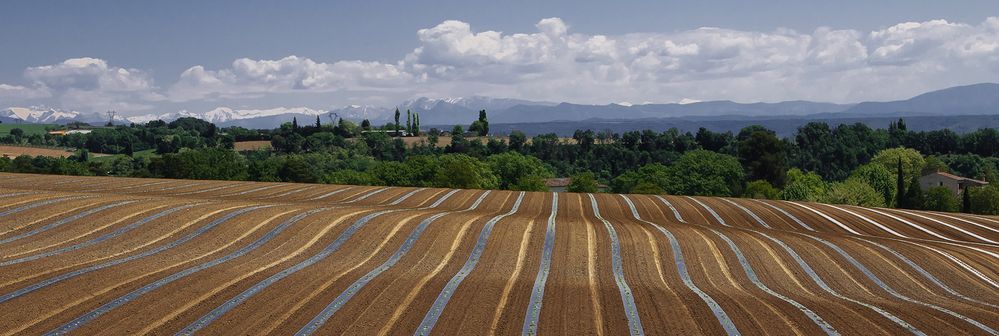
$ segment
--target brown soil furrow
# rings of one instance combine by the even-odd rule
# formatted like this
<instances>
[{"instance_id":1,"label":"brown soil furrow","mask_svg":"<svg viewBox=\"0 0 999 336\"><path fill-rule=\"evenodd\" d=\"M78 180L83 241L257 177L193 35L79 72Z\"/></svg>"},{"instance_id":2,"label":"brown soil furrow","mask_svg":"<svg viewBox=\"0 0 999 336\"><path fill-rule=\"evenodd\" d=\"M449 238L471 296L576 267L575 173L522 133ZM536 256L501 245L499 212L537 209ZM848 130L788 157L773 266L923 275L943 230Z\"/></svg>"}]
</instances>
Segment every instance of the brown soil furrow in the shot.
<instances>
[{"instance_id":1,"label":"brown soil furrow","mask_svg":"<svg viewBox=\"0 0 999 336\"><path fill-rule=\"evenodd\" d=\"M602 224L595 221L589 199L583 194L560 193L555 241L552 256L552 265L545 291L545 297L539 320L538 334L546 334L557 332L565 332L571 334L579 334L596 331L597 327L595 315L600 314L600 333L611 335L627 334L629 330L618 290L614 283L611 265L610 241ZM591 287L588 275L589 261L587 254L588 246L579 243L587 239L587 230L590 225L597 225L588 229L595 231L596 244L594 269L599 271L594 276L598 285L595 289ZM592 310L594 297L607 312L617 312L613 315ZM572 310L561 310L557 307L578 307Z\"/></svg>"},{"instance_id":2,"label":"brown soil furrow","mask_svg":"<svg viewBox=\"0 0 999 336\"><path fill-rule=\"evenodd\" d=\"M431 234L430 228L406 256L399 261L400 264L381 275L366 286L365 292L351 300L355 305L364 304L363 308L345 308L340 317L344 323L340 324L331 319L326 325L331 326L342 325L346 328L335 327L338 332L357 333L378 329L377 334L388 334L392 329L414 330L433 301L433 296L440 292L449 279L446 275L454 274L462 264L463 256L468 255L476 242L470 233L478 232L488 219L508 210L512 205L515 195L506 192L501 195L493 195L492 206L481 208L473 213L459 216L449 216L439 219L450 223L439 223L435 229L446 229L445 234Z\"/></svg>"},{"instance_id":3,"label":"brown soil furrow","mask_svg":"<svg viewBox=\"0 0 999 336\"><path fill-rule=\"evenodd\" d=\"M526 308L526 298L513 296L527 286L526 292L530 291L529 276L533 276L533 272L525 271L530 263L537 263L540 253L535 254L534 250L539 250L544 236L537 234L537 226L549 216L550 195L543 193L527 193L516 217L506 218L496 224L477 266L456 289L449 303L439 317L433 332L447 334L491 333L511 333L519 330L519 325L523 320L523 309L505 316L508 308L517 307L518 303ZM416 329L419 321L415 321L412 325L408 327L400 323L391 333L406 333ZM506 318L511 318L513 322L504 324L500 321ZM421 317L427 311L420 311ZM479 304L486 301L490 304Z\"/></svg>"},{"instance_id":4,"label":"brown soil furrow","mask_svg":"<svg viewBox=\"0 0 999 336\"><path fill-rule=\"evenodd\" d=\"M225 313L221 318L206 326L203 332L211 333L213 329L237 333L249 333L253 330L260 330L277 321L277 317L287 312L295 312L302 304L319 304L314 299L330 292L342 291L349 283L347 279L359 277L373 263L386 260L390 252L386 247L397 246L405 237L403 232L408 232L424 218L442 211L437 209L424 209L420 210L390 213L374 218L365 225L332 254L322 260L269 285L263 290ZM440 206L451 207L469 202L471 192L455 194ZM215 298L206 308L216 307L223 301L237 295L232 295ZM186 315L193 315L191 319L180 317L189 323L201 315L193 311ZM232 319L247 321L238 325L231 324Z\"/></svg>"},{"instance_id":5,"label":"brown soil furrow","mask_svg":"<svg viewBox=\"0 0 999 336\"><path fill-rule=\"evenodd\" d=\"M59 325L63 321L45 321L57 315L72 317L87 311L107 300L102 298L109 293L125 293L141 285L139 280L155 278L166 271L190 265L227 251L263 231L267 226L281 217L296 211L296 209L271 214L258 222L252 219L246 220L242 223L255 223L242 227L242 230L236 231L237 236L224 240L221 246L182 259L170 261L157 265L160 267L135 275L131 275L132 269L125 270L118 275L110 276L113 270L106 270L88 277L97 277L104 280L99 282L98 288L87 279L75 279L71 282L59 286L71 286L78 290L82 287L88 287L84 298L67 304L60 302L60 306L48 309L47 313L29 312L35 318L16 329L15 333L31 328L37 331L47 331ZM45 293L32 293L29 297L35 299ZM107 281L113 279L119 279L126 276L129 278L114 282ZM110 297L114 297L119 294L111 294Z\"/></svg>"},{"instance_id":6,"label":"brown soil furrow","mask_svg":"<svg viewBox=\"0 0 999 336\"><path fill-rule=\"evenodd\" d=\"M95 214L75 221L69 225L65 225L34 235L28 239L22 239L3 246L4 255L0 259L13 259L24 255L72 244L88 236L133 219L137 217L168 206L159 202L141 202L115 208L100 214Z\"/></svg>"},{"instance_id":7,"label":"brown soil furrow","mask_svg":"<svg viewBox=\"0 0 999 336\"><path fill-rule=\"evenodd\" d=\"M4 227L0 229L0 239L11 236L34 225L44 225L44 222L70 216L77 212L90 208L94 208L107 204L101 200L85 199L78 202L73 202L72 204L62 203L54 206L58 209L46 209L49 207L42 207L29 212L29 214L18 214L14 220L4 221ZM38 214L43 216L37 217L32 214Z\"/></svg>"},{"instance_id":8,"label":"brown soil furrow","mask_svg":"<svg viewBox=\"0 0 999 336\"><path fill-rule=\"evenodd\" d=\"M267 326L261 330L267 334L282 326L289 331L294 331L303 326L321 309L340 293L332 288L347 288L342 286L361 277L352 274L365 275L369 272L385 262L389 257L382 259L382 253L376 257L372 254L349 269L343 271L322 285L319 290L315 291L276 318ZM348 330L356 318L356 314L349 316L358 310L371 308L380 305L375 303L384 289L380 288L378 280L383 278L394 279L395 277L388 275L400 269L407 270L404 266L397 264L398 268L392 268L372 280L355 297L350 299L342 312L335 315L325 325L329 327L335 327L340 333ZM477 219L475 213L453 213L444 216L429 224L426 230L411 249L411 253L416 253L422 240L438 236L437 231L441 226L448 226L442 222L453 217ZM385 328L391 325L392 318L390 314L384 310L378 314ZM482 192L474 193L469 192L467 196L460 196L462 200L468 201L468 204L482 196ZM388 245L383 252L395 252ZM401 297L397 292L392 298L397 299ZM397 306L390 304L380 308L387 308ZM399 232L400 237L410 232ZM386 239L379 247L385 247ZM488 194L487 199L494 196ZM456 238L455 243L461 240ZM405 259L398 262L404 263Z\"/></svg>"},{"instance_id":9,"label":"brown soil furrow","mask_svg":"<svg viewBox=\"0 0 999 336\"><path fill-rule=\"evenodd\" d=\"M227 211L245 207L241 205L231 205L224 208L214 210L193 219L188 220L179 226L168 228L167 232L144 231L137 235L131 236L126 238L140 238L133 241L129 240L130 244L104 244L70 254L58 256L24 264L6 268L2 278L4 282L0 284L0 288L5 288L18 283L34 279L53 273L81 268L94 263L129 254L163 241L215 216ZM156 221L161 222L170 220L173 216Z\"/></svg>"},{"instance_id":10,"label":"brown soil furrow","mask_svg":"<svg viewBox=\"0 0 999 336\"><path fill-rule=\"evenodd\" d=\"M685 298L679 288L684 287L678 277L666 274L677 274L671 257L663 252L671 250L659 232L653 232L648 225L636 219L620 195L599 195L601 215L616 227L621 245L621 252L625 276L633 292L642 325L646 333L661 333L682 334L705 333L710 330L698 325L694 317L702 313L713 319L712 313L707 309L697 310L698 305L686 305L687 300L698 300L692 292ZM634 199L637 211L645 208L644 200ZM622 301L619 294L613 300ZM610 247L606 243L604 249L609 251Z\"/></svg>"},{"instance_id":11,"label":"brown soil furrow","mask_svg":"<svg viewBox=\"0 0 999 336\"><path fill-rule=\"evenodd\" d=\"M0 321L0 335L38 334L53 331L87 334L169 334L192 330L208 334L413 334L422 329L437 334L517 334L526 330L546 334L816 334L991 334L999 325L999 217L738 198L594 194L559 193L552 241L545 242L554 194L470 191L430 188L351 186L285 183L0 174Z\"/></svg>"}]
</instances>

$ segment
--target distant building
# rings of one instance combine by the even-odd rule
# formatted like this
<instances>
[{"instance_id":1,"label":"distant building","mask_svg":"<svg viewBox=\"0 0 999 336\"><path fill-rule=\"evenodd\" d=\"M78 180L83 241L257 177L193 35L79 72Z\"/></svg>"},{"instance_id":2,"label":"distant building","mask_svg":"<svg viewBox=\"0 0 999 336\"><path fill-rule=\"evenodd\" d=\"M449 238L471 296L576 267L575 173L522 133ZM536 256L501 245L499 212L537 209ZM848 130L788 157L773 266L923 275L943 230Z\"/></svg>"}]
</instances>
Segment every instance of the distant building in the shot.
<instances>
[{"instance_id":1,"label":"distant building","mask_svg":"<svg viewBox=\"0 0 999 336\"><path fill-rule=\"evenodd\" d=\"M549 191L554 192L563 192L567 191L567 188L571 182L571 178L550 178L545 180L545 184Z\"/></svg>"},{"instance_id":2,"label":"distant building","mask_svg":"<svg viewBox=\"0 0 999 336\"><path fill-rule=\"evenodd\" d=\"M53 135L61 135L80 134L88 134L92 132L92 130L86 130L74 129L72 130L57 130L48 132L48 134Z\"/></svg>"},{"instance_id":3,"label":"distant building","mask_svg":"<svg viewBox=\"0 0 999 336\"><path fill-rule=\"evenodd\" d=\"M572 183L572 178L566 177L564 178L550 178L545 180L545 184L550 192L566 192L568 187ZM598 184L597 189L601 192L606 192L610 188L606 185L602 184Z\"/></svg>"},{"instance_id":4,"label":"distant building","mask_svg":"<svg viewBox=\"0 0 999 336\"><path fill-rule=\"evenodd\" d=\"M923 175L919 180L921 188L925 191L931 188L941 187L945 187L953 192L956 196L960 196L963 191L967 188L988 185L988 182L963 177L947 173L938 171Z\"/></svg>"}]
</instances>

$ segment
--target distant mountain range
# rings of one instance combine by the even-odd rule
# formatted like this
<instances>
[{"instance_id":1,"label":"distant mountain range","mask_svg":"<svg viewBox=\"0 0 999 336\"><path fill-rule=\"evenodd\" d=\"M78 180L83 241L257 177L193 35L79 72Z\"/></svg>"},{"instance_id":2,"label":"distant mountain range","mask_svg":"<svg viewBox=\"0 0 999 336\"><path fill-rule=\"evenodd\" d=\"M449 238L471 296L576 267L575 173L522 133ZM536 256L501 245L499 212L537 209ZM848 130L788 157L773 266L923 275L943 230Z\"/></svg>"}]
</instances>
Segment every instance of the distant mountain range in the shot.
<instances>
[{"instance_id":1,"label":"distant mountain range","mask_svg":"<svg viewBox=\"0 0 999 336\"><path fill-rule=\"evenodd\" d=\"M869 117L992 115L999 114L999 84L986 83L951 88L930 92L905 100L886 102L864 102L856 104L838 104L803 101L792 101L772 103L740 103L729 101L712 101L681 104L619 104L593 105L544 102L475 96L471 97L434 99L424 97L403 102L393 107L351 105L328 110L313 109L304 107L261 109L236 109L221 107L202 113L185 111L116 118L117 123L143 123L157 119L169 121L182 117L195 117L224 126L240 126L250 128L273 128L296 117L302 123L312 123L317 115L325 124L334 115L350 120L359 121L367 118L375 125L392 121L396 107L404 114L408 110L419 114L422 126L467 124L477 118L477 110L487 109L491 123L532 123L561 121L610 120L633 120L667 118L689 120L729 120L750 118L813 117L817 119ZM39 107L12 107L0 111L0 122L65 123L73 121L104 123L107 116Z\"/></svg>"}]
</instances>

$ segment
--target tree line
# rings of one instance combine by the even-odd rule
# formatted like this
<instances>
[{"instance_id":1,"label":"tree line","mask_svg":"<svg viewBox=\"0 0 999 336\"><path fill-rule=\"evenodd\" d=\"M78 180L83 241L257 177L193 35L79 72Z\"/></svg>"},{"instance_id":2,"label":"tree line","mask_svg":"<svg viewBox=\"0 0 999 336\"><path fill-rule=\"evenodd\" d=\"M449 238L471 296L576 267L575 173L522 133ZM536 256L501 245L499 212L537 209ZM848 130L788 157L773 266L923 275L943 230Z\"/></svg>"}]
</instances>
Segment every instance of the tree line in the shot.
<instances>
[{"instance_id":1,"label":"tree line","mask_svg":"<svg viewBox=\"0 0 999 336\"><path fill-rule=\"evenodd\" d=\"M71 174L380 185L527 190L546 190L544 180L551 177L572 177L571 191L595 191L604 183L612 192L751 197L999 214L999 186L977 187L959 197L941 190L918 190L918 179L924 171L939 170L993 182L999 165L999 133L992 128L961 134L946 130L916 132L908 130L903 119L884 129L874 129L860 123L833 127L821 122L807 123L786 139L761 126L749 126L737 132L715 132L702 128L695 132L682 132L676 129L631 131L618 134L609 131L577 130L570 139L552 134L542 134L531 137L516 131L505 137L489 137L488 116L483 109L467 130L459 124L450 130L450 142L440 143L441 130L428 130L424 139L409 146L401 135L420 135L419 115L407 111L405 125L398 111L393 122L378 127L365 120L358 125L342 118L334 124L323 124L318 116L314 124L299 125L297 119L270 130L254 130L237 127L219 128L207 122L191 118L97 129L89 134L23 136L12 134L0 137L0 142L56 145L81 149L76 155L65 159L19 157L0 160L0 169L7 171ZM235 141L270 140L271 149L239 152L232 151ZM88 159L88 152L118 155L101 161ZM139 151L154 151L152 157L133 155Z\"/></svg>"}]
</instances>

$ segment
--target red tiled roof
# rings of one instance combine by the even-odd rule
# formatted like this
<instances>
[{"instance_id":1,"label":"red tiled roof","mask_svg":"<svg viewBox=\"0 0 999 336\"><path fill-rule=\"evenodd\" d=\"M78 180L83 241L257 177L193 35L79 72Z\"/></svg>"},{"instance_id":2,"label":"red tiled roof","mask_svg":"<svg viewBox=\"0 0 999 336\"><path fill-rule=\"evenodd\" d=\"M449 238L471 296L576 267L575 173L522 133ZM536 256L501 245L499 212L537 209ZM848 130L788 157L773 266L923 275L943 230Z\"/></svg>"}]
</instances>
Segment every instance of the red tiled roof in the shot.
<instances>
[{"instance_id":1,"label":"red tiled roof","mask_svg":"<svg viewBox=\"0 0 999 336\"><path fill-rule=\"evenodd\" d=\"M545 182L546 187L567 187L571 182L571 178L549 178L551 179L546 179Z\"/></svg>"},{"instance_id":2,"label":"red tiled roof","mask_svg":"<svg viewBox=\"0 0 999 336\"><path fill-rule=\"evenodd\" d=\"M936 172L928 174L923 176L933 175L937 175L961 182L970 182L982 185L988 184L988 182L959 176L952 174L944 172Z\"/></svg>"}]
</instances>

